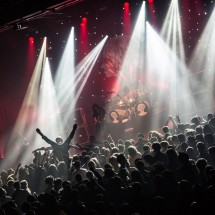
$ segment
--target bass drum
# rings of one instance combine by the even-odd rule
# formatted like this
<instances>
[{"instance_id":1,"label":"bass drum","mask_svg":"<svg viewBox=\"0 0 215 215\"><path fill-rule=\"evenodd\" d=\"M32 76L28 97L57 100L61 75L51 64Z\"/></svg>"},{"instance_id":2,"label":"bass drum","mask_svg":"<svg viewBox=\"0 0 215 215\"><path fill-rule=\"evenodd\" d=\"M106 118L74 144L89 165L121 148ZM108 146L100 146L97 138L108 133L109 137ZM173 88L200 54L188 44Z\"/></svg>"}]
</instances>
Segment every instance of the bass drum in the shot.
<instances>
[{"instance_id":1,"label":"bass drum","mask_svg":"<svg viewBox=\"0 0 215 215\"><path fill-rule=\"evenodd\" d=\"M137 102L137 103L135 107L135 114L136 116L140 116L142 117L147 115L149 111L149 103L146 101L141 101Z\"/></svg>"}]
</instances>

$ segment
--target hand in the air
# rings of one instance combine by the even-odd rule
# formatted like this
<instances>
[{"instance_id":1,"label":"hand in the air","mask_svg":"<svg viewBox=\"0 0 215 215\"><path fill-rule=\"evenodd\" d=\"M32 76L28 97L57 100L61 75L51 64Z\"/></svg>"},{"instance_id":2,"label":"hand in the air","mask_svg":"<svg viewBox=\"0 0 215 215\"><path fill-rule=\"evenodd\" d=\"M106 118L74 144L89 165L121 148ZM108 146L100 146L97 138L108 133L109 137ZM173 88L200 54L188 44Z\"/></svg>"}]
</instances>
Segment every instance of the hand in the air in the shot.
<instances>
[{"instance_id":1,"label":"hand in the air","mask_svg":"<svg viewBox=\"0 0 215 215\"><path fill-rule=\"evenodd\" d=\"M39 128L36 128L36 132L40 134L41 132Z\"/></svg>"}]
</instances>

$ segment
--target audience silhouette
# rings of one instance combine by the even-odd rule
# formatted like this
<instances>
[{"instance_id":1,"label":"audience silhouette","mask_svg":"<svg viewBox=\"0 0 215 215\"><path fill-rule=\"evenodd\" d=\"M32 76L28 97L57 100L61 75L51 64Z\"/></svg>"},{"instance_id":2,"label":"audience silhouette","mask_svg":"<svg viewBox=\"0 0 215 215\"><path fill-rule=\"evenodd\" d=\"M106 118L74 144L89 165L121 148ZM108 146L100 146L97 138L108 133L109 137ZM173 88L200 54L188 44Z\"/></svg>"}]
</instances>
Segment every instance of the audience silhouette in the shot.
<instances>
[{"instance_id":1,"label":"audience silhouette","mask_svg":"<svg viewBox=\"0 0 215 215\"><path fill-rule=\"evenodd\" d=\"M81 147L82 153L73 155L69 154L70 144L77 128L76 123L65 141L58 137L55 142L51 140L38 129L36 131L51 147L52 153L44 152L45 158L41 163L42 154L34 153L33 163L23 166L19 163L16 170L3 170L0 175L0 214L13 215L11 214L40 215L46 214L67 215L157 215L176 215L209 214L213 207L215 196L215 114L209 113L206 121L200 116L194 116L189 123L174 121L175 129L169 128L166 123L160 131L150 131L148 135L142 133L134 134L133 140L122 137L115 142L105 139L101 142L97 141L95 136L91 136L91 140L88 146Z\"/></svg>"}]
</instances>

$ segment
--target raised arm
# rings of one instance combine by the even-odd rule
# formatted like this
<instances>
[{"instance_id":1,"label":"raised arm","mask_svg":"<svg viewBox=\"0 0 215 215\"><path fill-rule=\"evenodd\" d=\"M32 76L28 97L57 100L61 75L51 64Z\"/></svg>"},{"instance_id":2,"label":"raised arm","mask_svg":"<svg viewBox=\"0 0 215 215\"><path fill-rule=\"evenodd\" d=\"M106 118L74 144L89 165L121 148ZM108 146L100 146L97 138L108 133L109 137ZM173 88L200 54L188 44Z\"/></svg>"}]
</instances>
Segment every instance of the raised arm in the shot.
<instances>
[{"instance_id":1,"label":"raised arm","mask_svg":"<svg viewBox=\"0 0 215 215\"><path fill-rule=\"evenodd\" d=\"M42 139L44 139L47 143L51 145L55 145L56 143L48 138L48 137L43 134L39 128L38 129L37 127L36 132L41 135Z\"/></svg>"},{"instance_id":2,"label":"raised arm","mask_svg":"<svg viewBox=\"0 0 215 215\"><path fill-rule=\"evenodd\" d=\"M69 145L71 140L73 139L75 133L77 128L77 124L75 124L74 123L73 128L71 132L67 138L64 142L63 144L65 145Z\"/></svg>"}]
</instances>

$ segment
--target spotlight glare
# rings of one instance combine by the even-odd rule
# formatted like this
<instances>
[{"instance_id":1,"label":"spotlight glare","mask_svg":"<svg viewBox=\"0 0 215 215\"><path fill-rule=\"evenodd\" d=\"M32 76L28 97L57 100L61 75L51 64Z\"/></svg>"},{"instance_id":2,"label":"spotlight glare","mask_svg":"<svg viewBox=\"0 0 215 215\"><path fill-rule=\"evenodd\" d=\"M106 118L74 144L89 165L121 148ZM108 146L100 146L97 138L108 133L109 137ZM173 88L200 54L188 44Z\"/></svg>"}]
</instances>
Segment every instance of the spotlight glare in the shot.
<instances>
[{"instance_id":1,"label":"spotlight glare","mask_svg":"<svg viewBox=\"0 0 215 215\"><path fill-rule=\"evenodd\" d=\"M44 68L45 61L46 55L46 38L44 38L42 47L36 64L29 84L21 107L16 121L12 132L9 139L8 144L12 146L9 153L15 156L9 156L3 161L2 167L5 168L9 163L10 167L18 164L16 163L21 161L24 164L30 163L32 159L31 155L33 143L32 141L31 147L26 151L22 151L21 142L25 139L31 140L31 138L35 135L35 131L33 128L37 120L38 91L40 83L40 79L42 72L42 68Z\"/></svg>"}]
</instances>

